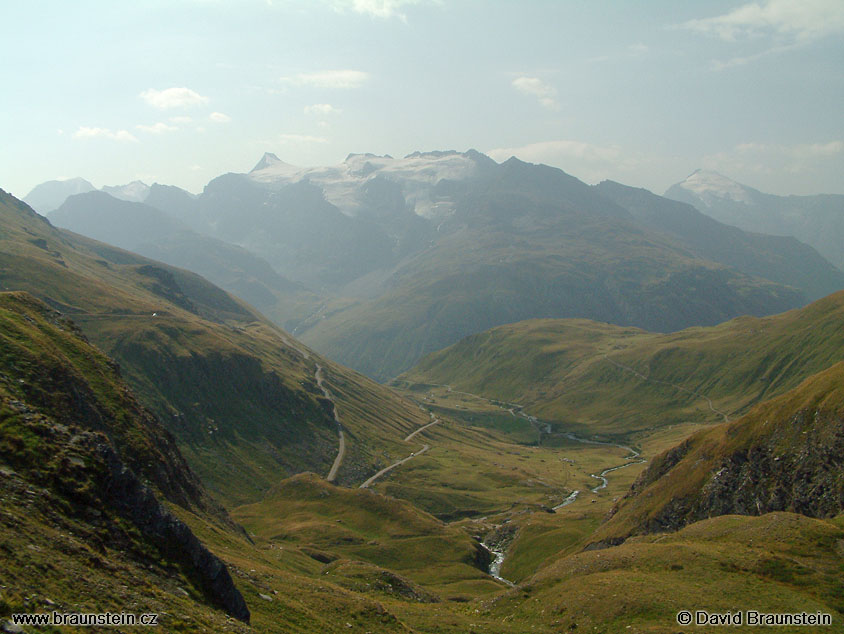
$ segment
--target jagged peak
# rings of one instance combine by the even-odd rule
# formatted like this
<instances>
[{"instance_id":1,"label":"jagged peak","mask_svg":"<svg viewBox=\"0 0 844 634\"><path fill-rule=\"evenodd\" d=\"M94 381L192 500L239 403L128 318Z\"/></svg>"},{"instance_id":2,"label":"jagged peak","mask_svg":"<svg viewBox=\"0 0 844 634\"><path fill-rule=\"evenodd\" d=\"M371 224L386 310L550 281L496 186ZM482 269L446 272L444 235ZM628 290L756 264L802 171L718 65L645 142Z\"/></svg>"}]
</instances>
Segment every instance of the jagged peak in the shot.
<instances>
[{"instance_id":1,"label":"jagged peak","mask_svg":"<svg viewBox=\"0 0 844 634\"><path fill-rule=\"evenodd\" d=\"M349 153L344 161L344 163L357 159L384 159L393 160L393 158L390 154L379 155L372 153Z\"/></svg>"},{"instance_id":2,"label":"jagged peak","mask_svg":"<svg viewBox=\"0 0 844 634\"><path fill-rule=\"evenodd\" d=\"M450 156L459 156L462 154L455 150L435 150L426 152L416 151L405 156L404 159L419 158L442 158Z\"/></svg>"},{"instance_id":3,"label":"jagged peak","mask_svg":"<svg viewBox=\"0 0 844 634\"><path fill-rule=\"evenodd\" d=\"M114 186L103 186L101 190L119 199L134 202L143 202L149 193L150 187L145 183L139 180L136 180L124 185Z\"/></svg>"},{"instance_id":4,"label":"jagged peak","mask_svg":"<svg viewBox=\"0 0 844 634\"><path fill-rule=\"evenodd\" d=\"M268 167L275 165L284 164L284 163L276 154L269 152L265 152L261 159L259 161L253 168L250 173L262 170Z\"/></svg>"}]
</instances>

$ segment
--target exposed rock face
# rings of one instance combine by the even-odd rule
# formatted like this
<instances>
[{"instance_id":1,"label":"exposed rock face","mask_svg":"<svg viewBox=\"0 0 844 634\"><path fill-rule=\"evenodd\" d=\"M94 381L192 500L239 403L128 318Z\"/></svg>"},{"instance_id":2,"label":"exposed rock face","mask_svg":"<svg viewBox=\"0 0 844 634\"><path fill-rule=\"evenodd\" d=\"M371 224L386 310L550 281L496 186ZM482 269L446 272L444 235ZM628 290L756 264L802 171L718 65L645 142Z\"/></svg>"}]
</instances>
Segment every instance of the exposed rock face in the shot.
<instances>
[{"instance_id":1,"label":"exposed rock face","mask_svg":"<svg viewBox=\"0 0 844 634\"><path fill-rule=\"evenodd\" d=\"M250 622L250 613L242 596L235 586L231 577L223 562L206 548L186 525L164 508L150 489L142 484L132 472L124 465L111 447L101 443L98 450L107 467L107 473L103 486L107 501L122 515L131 521L166 555L183 563L195 571L199 584L213 603L241 621Z\"/></svg>"},{"instance_id":2,"label":"exposed rock face","mask_svg":"<svg viewBox=\"0 0 844 634\"><path fill-rule=\"evenodd\" d=\"M774 511L792 511L812 517L827 517L837 514L844 506L844 491L841 474L844 463L844 420L832 418L824 426L833 427L832 444L818 434L806 430L807 440L803 447L795 447L796 451L781 454L774 447L761 445L740 451L724 459L702 491L696 514L706 513L710 516L731 513L754 515ZM800 411L789 422L790 426L801 430L807 427L806 419L813 417L820 418L824 413Z\"/></svg>"},{"instance_id":3,"label":"exposed rock face","mask_svg":"<svg viewBox=\"0 0 844 634\"><path fill-rule=\"evenodd\" d=\"M818 518L832 517L844 510L844 363L840 363L812 377L790 392L758 406L741 419L698 433L654 460L611 514L609 520L598 532L593 547L617 544L631 534L678 530L688 524L724 514L757 515L775 511L788 511Z\"/></svg>"},{"instance_id":4,"label":"exposed rock face","mask_svg":"<svg viewBox=\"0 0 844 634\"><path fill-rule=\"evenodd\" d=\"M233 531L238 527L209 495L183 459L173 439L150 412L140 406L121 378L118 367L85 340L74 324L26 293L0 293L0 464L9 465L4 474L12 472L47 496L59 497L63 503L50 505L55 513L49 517L53 527L61 526L65 519L75 519L129 559L144 562L151 545L167 560L180 564L184 573L214 606L247 623L251 615L224 564L203 545L188 526L166 508L159 497ZM137 527L140 537L117 519L121 517Z\"/></svg>"},{"instance_id":5,"label":"exposed rock face","mask_svg":"<svg viewBox=\"0 0 844 634\"><path fill-rule=\"evenodd\" d=\"M677 530L690 523L724 514L757 515L774 511L790 511L813 517L830 517L844 509L844 420L830 417L822 426L833 429L832 438L813 432L813 426L807 426L807 419L824 417L822 412L799 411L787 424L801 435L805 435L805 443L787 452L778 451L774 443L750 445L719 459L710 473L707 481L695 496L673 498L660 512L649 520L645 527L646 532ZM635 488L641 490L643 483L664 475L689 450L689 444L685 443L672 451L661 465L661 472L643 474L643 481L636 484Z\"/></svg>"}]
</instances>

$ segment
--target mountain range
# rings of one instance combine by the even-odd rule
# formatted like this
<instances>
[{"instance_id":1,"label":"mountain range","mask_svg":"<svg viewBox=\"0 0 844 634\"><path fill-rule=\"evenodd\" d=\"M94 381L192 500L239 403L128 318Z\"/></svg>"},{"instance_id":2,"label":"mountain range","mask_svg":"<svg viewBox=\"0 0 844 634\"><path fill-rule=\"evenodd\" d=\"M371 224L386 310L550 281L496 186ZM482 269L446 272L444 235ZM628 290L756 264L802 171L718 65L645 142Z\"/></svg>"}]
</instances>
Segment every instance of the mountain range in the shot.
<instances>
[{"instance_id":1,"label":"mountain range","mask_svg":"<svg viewBox=\"0 0 844 634\"><path fill-rule=\"evenodd\" d=\"M627 631L677 632L676 613L691 606L721 612L746 604L760 610L823 613L841 619L842 511L840 468L841 292L784 313L661 334L587 319L526 321L475 334L428 358L401 378L400 392L367 379L306 347L246 304L195 273L62 229L0 192L0 554L3 564L0 616L52 609L87 612L126 609L159 613L167 631L255 631L504 632ZM700 217L693 208L610 182L592 188L556 170L512 161L499 165L480 156L443 153L399 159L364 157L380 170L413 164L420 210L427 207L421 173L437 180L436 169L475 162L473 176L434 185L452 209L394 217L392 205L348 216L308 179L280 185L249 183L249 175L222 176L214 197L188 204L178 189L152 187L143 204L92 191L66 200L63 215L120 239L154 246L174 231L183 250L206 250L205 265L222 277L263 273L288 256L265 237L266 259L198 229L207 213L253 239L248 220L261 217L255 199L307 238L307 209L329 224L335 210L361 230L374 227L399 240L364 262L339 252L315 276L320 296L313 328L388 297L417 299L409 308L436 316L424 301L456 302L454 317L477 301L497 308L515 297L535 301L561 280L557 297L603 301L665 323L752 306L762 312L797 305L836 282L836 271L800 242L747 235ZM370 194L396 200L396 184L376 173ZM353 277L374 262L386 262L390 272ZM783 267L779 250L805 260L805 266ZM244 228L219 211L241 206ZM430 231L420 248L413 226L421 220ZM293 210L290 225L283 212L294 200L314 205ZM260 169L287 170L269 156ZM324 243L300 248L330 256ZM353 234L327 236L336 247ZM780 282L752 273L767 267ZM459 319L447 336L461 337ZM449 329L445 310L438 327Z\"/></svg>"},{"instance_id":2,"label":"mountain range","mask_svg":"<svg viewBox=\"0 0 844 634\"><path fill-rule=\"evenodd\" d=\"M672 186L664 193L665 197L692 204L704 213L720 221L749 231L781 236L792 236L812 246L827 259L839 268L844 268L844 247L840 238L844 229L844 195L823 194L798 196L778 196L761 192L748 186L739 183L711 170L697 170L683 181Z\"/></svg>"},{"instance_id":3,"label":"mountain range","mask_svg":"<svg viewBox=\"0 0 844 634\"><path fill-rule=\"evenodd\" d=\"M332 390L348 436L346 455L337 477L340 481L383 463L378 451L401 439L416 420L427 420L416 407L374 383L307 350L248 305L195 274L53 227L50 222L4 192L0 198L0 215L3 225L0 241L0 290L26 291L73 318L90 340L120 363L124 377L175 438L194 469L221 500L254 501L275 482L279 472L291 474L306 470L329 472L337 446L337 423L315 375L318 365Z\"/></svg>"},{"instance_id":4,"label":"mountain range","mask_svg":"<svg viewBox=\"0 0 844 634\"><path fill-rule=\"evenodd\" d=\"M153 225L148 229L129 232L118 228L130 208L98 198L98 206L115 208L110 229L103 210L93 223L93 198L68 203L55 220L64 226L196 270L255 304L310 346L345 364L383 381L407 369L425 355L492 326L538 317L583 317L666 332L694 325L712 325L741 314L764 315L793 308L844 287L844 275L811 248L793 239L751 234L712 220L692 207L613 182L591 187L557 169L510 160L499 164L476 151L417 153L401 159L367 154L349 156L340 166L299 169L267 153L248 174L227 174L211 181L196 199L177 188L151 187L144 203L177 219L179 241L165 240L161 229L169 224L145 208L133 208L134 222ZM222 242L237 245L257 258L251 270L221 271L213 249L224 249ZM154 243L140 244L143 234L159 236ZM269 284L267 263L279 276ZM186 246L186 227L193 231L191 247ZM215 239L214 248L195 236Z\"/></svg>"}]
</instances>

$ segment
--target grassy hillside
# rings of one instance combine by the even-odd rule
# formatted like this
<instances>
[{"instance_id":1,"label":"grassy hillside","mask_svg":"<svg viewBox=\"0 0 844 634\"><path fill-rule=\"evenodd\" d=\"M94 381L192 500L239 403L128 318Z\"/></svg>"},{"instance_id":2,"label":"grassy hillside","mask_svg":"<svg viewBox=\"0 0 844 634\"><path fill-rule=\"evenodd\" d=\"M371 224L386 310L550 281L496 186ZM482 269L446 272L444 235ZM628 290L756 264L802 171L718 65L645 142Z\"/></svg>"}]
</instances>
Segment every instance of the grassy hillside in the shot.
<instances>
[{"instance_id":1,"label":"grassy hillside","mask_svg":"<svg viewBox=\"0 0 844 634\"><path fill-rule=\"evenodd\" d=\"M339 473L340 481L361 481L389 462L392 450L408 432L428 420L418 408L361 376L314 355L247 305L196 275L55 228L16 199L4 193L0 195L0 286L6 290L26 290L74 319L93 342L119 362L129 383L175 437L190 463L204 482L224 500L239 503L257 499L282 477L304 470L327 473L337 452L338 436L332 412L335 403L347 434L347 454ZM328 401L314 379L317 362L323 366L334 404Z\"/></svg>"},{"instance_id":2,"label":"grassy hillside","mask_svg":"<svg viewBox=\"0 0 844 634\"><path fill-rule=\"evenodd\" d=\"M269 540L252 543L208 494L182 458L171 435L136 400L112 361L90 344L71 321L26 293L0 293L0 559L2 566L0 596L0 628L14 632L8 622L13 613L122 612L159 614L159 626L166 632L347 632L349 622L361 631L410 632L395 609L408 602L439 600L435 596L401 575L359 560L337 561L326 575L321 563L295 545L285 544L284 555L269 546ZM437 547L459 581L470 574L493 589L499 587L471 564L474 543L457 529L449 529L405 504L361 491L376 503L371 510L382 521L398 509L383 536L400 552L419 532L419 550L403 555L422 571L430 547ZM313 481L348 499L347 513L354 516L360 495ZM296 495L304 507L308 497L289 489L284 494ZM253 629L228 614L251 619Z\"/></svg>"},{"instance_id":3,"label":"grassy hillside","mask_svg":"<svg viewBox=\"0 0 844 634\"><path fill-rule=\"evenodd\" d=\"M621 539L633 533L673 530L703 518L732 513L754 515L774 511L791 511L814 517L833 517L844 508L844 364L838 364L811 377L795 389L757 406L739 420L698 433L654 460L620 504L614 516L591 537L593 541Z\"/></svg>"},{"instance_id":4,"label":"grassy hillside","mask_svg":"<svg viewBox=\"0 0 844 634\"><path fill-rule=\"evenodd\" d=\"M166 590L180 584L193 590L181 592L248 622L249 612L225 567L163 504L164 499L211 521L226 531L236 528L224 510L212 500L180 454L171 435L134 398L111 361L85 341L76 326L26 293L0 293L0 493L3 503L0 542L4 557L4 586L13 592L0 601L1 612L26 611L43 605L24 606L24 592L34 589L30 569L36 563L39 569L37 593L77 607L119 609L122 603L115 595L119 582L134 574L157 589L144 598L144 605L160 608L169 604ZM92 585L79 589L69 571L79 570L86 562L95 576L106 580L107 592L97 592ZM195 605L189 610L219 622L210 609ZM123 594L139 598L136 589ZM102 569L120 571L112 576Z\"/></svg>"},{"instance_id":5,"label":"grassy hillside","mask_svg":"<svg viewBox=\"0 0 844 634\"><path fill-rule=\"evenodd\" d=\"M711 328L693 328L670 334L659 334L583 320L532 320L500 327L465 339L422 360L415 368L401 376L396 383L447 384L454 388L524 405L526 411L552 423L584 425L593 432L618 434L686 420L724 421L723 412L734 417L760 402L789 390L806 378L844 358L844 332L840 327L844 314L844 293L837 293L797 310L765 318L741 317Z\"/></svg>"},{"instance_id":6,"label":"grassy hillside","mask_svg":"<svg viewBox=\"0 0 844 634\"><path fill-rule=\"evenodd\" d=\"M168 188L156 184L151 190L150 201L143 203L120 200L100 191L96 191L70 197L49 216L52 224L89 237L198 274L256 307L276 322L282 324L289 320L297 321L308 314L319 302L319 296L279 275L265 260L242 248L226 242L198 234L166 212L170 205L162 203L163 211L154 205L175 196L174 205L188 195L179 189L168 195Z\"/></svg>"},{"instance_id":7,"label":"grassy hillside","mask_svg":"<svg viewBox=\"0 0 844 634\"><path fill-rule=\"evenodd\" d=\"M789 513L772 513L758 517L724 516L694 523L674 534L634 538L617 547L571 554L547 566L525 585L485 605L481 615L493 615L532 631L547 627L550 631L611 633L633 631L673 634L684 631L744 632L748 625L711 628L678 625L677 616L681 610L700 610L719 613L753 610L763 613L825 613L831 615L833 625L824 627L776 627L777 631L796 633L804 631L844 632L844 609L841 571L844 561L839 544L844 535L844 523L841 517L823 521Z\"/></svg>"},{"instance_id":8,"label":"grassy hillside","mask_svg":"<svg viewBox=\"0 0 844 634\"><path fill-rule=\"evenodd\" d=\"M303 474L280 483L261 502L237 508L233 516L246 527L259 543L272 543L277 548L297 547L324 564L335 564L330 570L344 580L355 570L354 576L363 575L366 570L376 577L377 569L388 570L409 580L407 594L428 602L468 592L470 596L498 591L503 587L485 573L490 556L463 530L445 524L407 502L384 496L367 489L343 489L331 485L311 474ZM426 590L414 589L415 584Z\"/></svg>"}]
</instances>

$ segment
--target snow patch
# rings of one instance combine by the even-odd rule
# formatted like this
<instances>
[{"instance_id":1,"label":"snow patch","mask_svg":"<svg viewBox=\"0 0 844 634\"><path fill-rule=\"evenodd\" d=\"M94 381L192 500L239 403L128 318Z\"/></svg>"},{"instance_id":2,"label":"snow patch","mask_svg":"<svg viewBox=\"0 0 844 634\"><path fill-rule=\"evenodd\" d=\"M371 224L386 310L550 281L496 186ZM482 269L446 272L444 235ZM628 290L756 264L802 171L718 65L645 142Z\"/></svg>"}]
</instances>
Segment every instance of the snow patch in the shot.
<instances>
[{"instance_id":1,"label":"snow patch","mask_svg":"<svg viewBox=\"0 0 844 634\"><path fill-rule=\"evenodd\" d=\"M680 187L694 193L706 206L711 206L715 199L726 199L750 205L751 199L749 192L743 185L724 176L715 171L698 169L694 172L681 183Z\"/></svg>"},{"instance_id":2,"label":"snow patch","mask_svg":"<svg viewBox=\"0 0 844 634\"><path fill-rule=\"evenodd\" d=\"M276 187L282 187L306 180L322 189L327 200L348 215L356 215L361 207L362 188L367 182L380 177L400 184L408 207L421 216L428 218L439 218L453 213L453 203L449 198L432 196L431 189L443 180L466 180L477 173L478 163L471 155L454 152L437 152L416 153L397 159L388 155L380 156L372 154L350 154L342 164L326 167L299 167L285 163L268 152L247 176L255 182Z\"/></svg>"}]
</instances>

